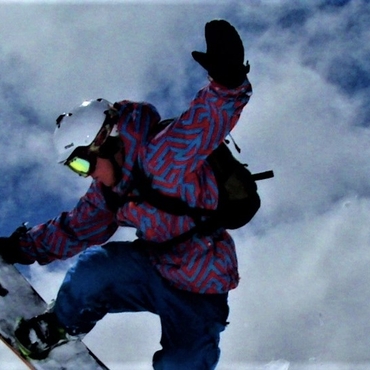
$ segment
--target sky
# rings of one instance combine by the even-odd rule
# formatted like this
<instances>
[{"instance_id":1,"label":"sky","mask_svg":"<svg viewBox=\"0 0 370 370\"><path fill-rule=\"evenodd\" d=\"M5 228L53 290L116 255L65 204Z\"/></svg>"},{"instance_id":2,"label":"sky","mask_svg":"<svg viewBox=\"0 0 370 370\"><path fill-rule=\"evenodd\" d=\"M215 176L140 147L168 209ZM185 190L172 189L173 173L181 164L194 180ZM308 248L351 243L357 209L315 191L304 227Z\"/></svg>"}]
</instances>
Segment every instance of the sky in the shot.
<instances>
[{"instance_id":1,"label":"sky","mask_svg":"<svg viewBox=\"0 0 370 370\"><path fill-rule=\"evenodd\" d=\"M261 210L249 225L232 233L236 242L241 280L238 288L230 293L230 325L222 335L220 369L266 369L270 370L319 369L370 369L370 283L370 145L370 27L370 2L366 0L241 0L230 1L64 2L0 2L0 169L2 174L0 211L1 235L7 236L24 220L33 226L72 208L88 187L90 180L79 178L57 163L52 141L56 117L85 100L103 97L113 102L124 99L152 102L164 118L180 114L198 90L207 83L206 72L192 60L191 50L205 50L204 24L215 18L225 18L237 28L244 42L246 59L251 63L250 79L254 93L232 135L243 151L238 156L254 172L274 169L275 178L258 183L262 204ZM160 327L158 318L147 313L107 315L84 340L111 369L150 369L151 356L159 347ZM21 269L47 301L53 299L72 260L44 266L34 265ZM115 240L134 238L132 232L121 229L113 236ZM0 358L5 358L6 350L0 348Z\"/></svg>"}]
</instances>

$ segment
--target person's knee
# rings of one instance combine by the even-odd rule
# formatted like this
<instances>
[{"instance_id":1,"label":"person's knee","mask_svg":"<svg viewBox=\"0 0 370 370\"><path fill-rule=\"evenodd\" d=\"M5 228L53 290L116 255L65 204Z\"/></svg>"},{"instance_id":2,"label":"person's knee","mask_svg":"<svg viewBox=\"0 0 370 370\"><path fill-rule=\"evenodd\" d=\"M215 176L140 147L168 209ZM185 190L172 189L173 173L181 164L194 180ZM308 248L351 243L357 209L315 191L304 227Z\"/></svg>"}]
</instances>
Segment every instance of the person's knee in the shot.
<instances>
[{"instance_id":1,"label":"person's knee","mask_svg":"<svg viewBox=\"0 0 370 370\"><path fill-rule=\"evenodd\" d=\"M77 260L74 266L69 270L67 274L67 278L72 279L78 281L86 281L87 283L91 283L98 280L102 281L105 277L109 276L110 271L112 271L112 265L115 260L110 256L109 247L110 242L104 247L93 247L89 248L82 253Z\"/></svg>"},{"instance_id":2,"label":"person's knee","mask_svg":"<svg viewBox=\"0 0 370 370\"><path fill-rule=\"evenodd\" d=\"M81 254L73 267L69 269L66 275L58 293L57 301L65 297L74 302L80 302L87 299L87 297L98 295L106 288L108 273L111 269L109 267L109 262L106 256L106 252L100 247L93 247Z\"/></svg>"}]
</instances>

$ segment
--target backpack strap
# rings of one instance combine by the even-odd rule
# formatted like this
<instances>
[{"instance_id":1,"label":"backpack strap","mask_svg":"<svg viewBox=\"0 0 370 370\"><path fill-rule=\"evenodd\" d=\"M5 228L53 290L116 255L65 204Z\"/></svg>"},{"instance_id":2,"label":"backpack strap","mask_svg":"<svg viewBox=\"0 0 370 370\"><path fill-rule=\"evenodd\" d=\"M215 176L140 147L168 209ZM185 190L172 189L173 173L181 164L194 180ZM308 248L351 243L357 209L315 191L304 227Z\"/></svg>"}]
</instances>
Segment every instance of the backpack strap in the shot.
<instances>
[{"instance_id":1,"label":"backpack strap","mask_svg":"<svg viewBox=\"0 0 370 370\"><path fill-rule=\"evenodd\" d=\"M196 220L201 218L203 216L211 216L214 212L214 210L210 210L198 207L192 207L188 205L188 203L178 198L165 195L152 187L152 179L146 176L140 168L138 163L135 163L133 170L134 185L133 186L140 194L139 198L146 201L154 207L174 215L188 215Z\"/></svg>"}]
</instances>

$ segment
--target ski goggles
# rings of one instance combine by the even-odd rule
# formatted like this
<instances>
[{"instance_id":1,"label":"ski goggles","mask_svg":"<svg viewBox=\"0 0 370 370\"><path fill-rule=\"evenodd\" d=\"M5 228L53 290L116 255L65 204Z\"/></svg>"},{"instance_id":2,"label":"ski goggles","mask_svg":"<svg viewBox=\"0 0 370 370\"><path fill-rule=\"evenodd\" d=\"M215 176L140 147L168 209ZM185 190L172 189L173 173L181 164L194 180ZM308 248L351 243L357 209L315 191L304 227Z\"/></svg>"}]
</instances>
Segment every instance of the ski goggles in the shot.
<instances>
[{"instance_id":1,"label":"ski goggles","mask_svg":"<svg viewBox=\"0 0 370 370\"><path fill-rule=\"evenodd\" d=\"M70 159L65 163L72 171L83 177L88 177L90 174L94 172L96 164L96 155L86 153L85 155L81 154L79 156L76 152L76 155L72 155Z\"/></svg>"},{"instance_id":2,"label":"ski goggles","mask_svg":"<svg viewBox=\"0 0 370 370\"><path fill-rule=\"evenodd\" d=\"M93 142L87 147L80 147L75 150L65 164L74 172L83 177L87 177L94 172L96 166L97 158L100 149L110 135L114 126L110 121L109 117L104 123Z\"/></svg>"}]
</instances>

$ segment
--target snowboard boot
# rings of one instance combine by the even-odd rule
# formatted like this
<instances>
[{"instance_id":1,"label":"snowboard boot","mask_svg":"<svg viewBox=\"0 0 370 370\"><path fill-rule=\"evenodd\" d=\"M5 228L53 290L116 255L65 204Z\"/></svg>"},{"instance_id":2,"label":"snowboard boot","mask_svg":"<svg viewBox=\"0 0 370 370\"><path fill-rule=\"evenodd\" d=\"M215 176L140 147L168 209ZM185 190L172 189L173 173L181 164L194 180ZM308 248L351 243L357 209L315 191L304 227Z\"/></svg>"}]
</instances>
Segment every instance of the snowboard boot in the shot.
<instances>
[{"instance_id":1,"label":"snowboard boot","mask_svg":"<svg viewBox=\"0 0 370 370\"><path fill-rule=\"evenodd\" d=\"M27 320L22 318L17 324L15 330L15 336L19 350L23 356L38 360L46 358L51 350L57 346L69 341L69 337L66 331L59 323L54 312L47 312L45 313Z\"/></svg>"}]
</instances>

